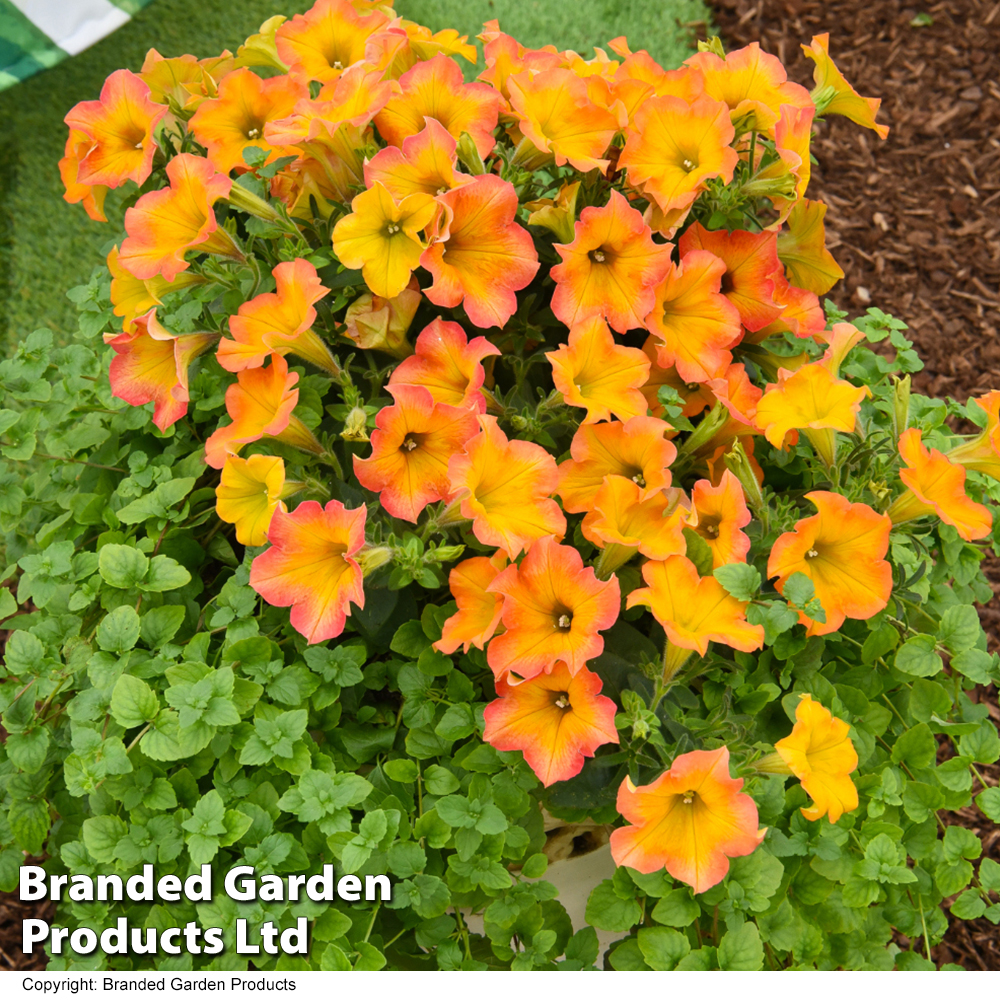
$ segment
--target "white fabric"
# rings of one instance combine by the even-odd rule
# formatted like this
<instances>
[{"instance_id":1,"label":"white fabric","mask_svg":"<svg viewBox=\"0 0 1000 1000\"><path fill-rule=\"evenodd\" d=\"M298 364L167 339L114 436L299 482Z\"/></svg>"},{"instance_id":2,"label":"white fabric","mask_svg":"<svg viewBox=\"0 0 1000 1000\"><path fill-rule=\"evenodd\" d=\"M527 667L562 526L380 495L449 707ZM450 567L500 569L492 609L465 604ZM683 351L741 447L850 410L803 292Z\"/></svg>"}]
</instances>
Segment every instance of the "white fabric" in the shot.
<instances>
[{"instance_id":1,"label":"white fabric","mask_svg":"<svg viewBox=\"0 0 1000 1000\"><path fill-rule=\"evenodd\" d=\"M129 21L129 15L108 0L11 0L12 4L16 7L39 29L69 55L77 54Z\"/></svg>"}]
</instances>

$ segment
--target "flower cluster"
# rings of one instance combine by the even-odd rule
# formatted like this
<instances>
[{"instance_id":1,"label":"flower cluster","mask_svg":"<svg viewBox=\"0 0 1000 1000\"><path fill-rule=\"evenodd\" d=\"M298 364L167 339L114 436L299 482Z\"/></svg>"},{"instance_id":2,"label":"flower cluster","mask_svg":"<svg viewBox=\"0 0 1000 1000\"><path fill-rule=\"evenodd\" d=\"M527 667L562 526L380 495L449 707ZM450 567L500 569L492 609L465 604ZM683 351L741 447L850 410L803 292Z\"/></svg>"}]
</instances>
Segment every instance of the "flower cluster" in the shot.
<instances>
[{"instance_id":1,"label":"flower cluster","mask_svg":"<svg viewBox=\"0 0 1000 1000\"><path fill-rule=\"evenodd\" d=\"M458 651L491 675L497 697L485 706L482 738L499 752L518 751L546 788L574 779L600 748L604 768L622 762L613 858L642 874L664 870L701 894L725 878L730 859L752 854L766 835L744 780L795 774L809 800L801 816L833 823L858 806L856 737L830 682L797 685L785 719L753 739L675 725L670 748L660 728L684 690L709 703L710 673L760 664L755 679L775 698L776 641L799 651L825 639L857 643L851 622L905 634L920 532L952 530L960 545L992 534L992 511L967 493L969 471L1000 479L1000 391L980 399L982 435L960 444L910 408L905 342L875 312L854 326L820 300L843 274L824 244L825 204L808 198L811 135L822 116L840 113L885 138L876 100L859 96L836 69L823 34L802 48L816 66L812 91L788 80L780 61L754 44L726 55L714 39L673 71L617 38L589 59L574 52L526 48L490 21L482 33L486 66L470 83L476 48L453 31L430 33L377 0L319 0L307 14L271 20L234 55L165 58L151 50L140 73L114 72L98 99L74 107L62 170L67 198L101 220L107 191L133 181L140 191L124 215L125 238L107 256L120 331L109 334L113 394L133 405L153 404L153 423L166 436L192 405L191 370L216 389L228 416L203 443L220 518L252 560L248 584L312 645L339 637L369 600L412 584L451 592L432 650L443 661ZM608 697L600 662L626 628L658 643L663 657L634 664L632 699ZM215 327L184 330L177 306L188 299L219 303ZM869 345L888 336L898 355L895 367Z\"/></svg>"}]
</instances>

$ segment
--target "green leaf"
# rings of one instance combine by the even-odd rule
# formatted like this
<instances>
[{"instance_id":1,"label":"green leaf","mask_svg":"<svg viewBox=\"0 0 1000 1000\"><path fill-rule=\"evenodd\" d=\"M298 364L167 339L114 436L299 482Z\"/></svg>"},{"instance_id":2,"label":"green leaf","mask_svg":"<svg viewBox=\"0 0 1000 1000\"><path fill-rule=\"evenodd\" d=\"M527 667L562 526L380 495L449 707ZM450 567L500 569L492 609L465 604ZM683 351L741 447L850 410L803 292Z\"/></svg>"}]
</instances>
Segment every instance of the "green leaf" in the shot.
<instances>
[{"instance_id":1,"label":"green leaf","mask_svg":"<svg viewBox=\"0 0 1000 1000\"><path fill-rule=\"evenodd\" d=\"M992 787L985 790L976 796L975 802L979 809L990 819L996 823L1000 823L1000 788L996 787Z\"/></svg>"},{"instance_id":2,"label":"green leaf","mask_svg":"<svg viewBox=\"0 0 1000 1000\"><path fill-rule=\"evenodd\" d=\"M690 528L684 528L683 532L686 542L686 555L694 564L700 576L709 576L713 574L714 555L712 549L702 537L697 532Z\"/></svg>"},{"instance_id":3,"label":"green leaf","mask_svg":"<svg viewBox=\"0 0 1000 1000\"><path fill-rule=\"evenodd\" d=\"M523 877L531 879L541 878L545 873L548 867L548 859L544 853L537 853L526 859L522 867L521 873Z\"/></svg>"},{"instance_id":4,"label":"green leaf","mask_svg":"<svg viewBox=\"0 0 1000 1000\"><path fill-rule=\"evenodd\" d=\"M175 560L165 555L156 555L151 562L145 581L140 585L140 589L148 592L159 593L180 589L190 582L191 576L188 570Z\"/></svg>"},{"instance_id":5,"label":"green leaf","mask_svg":"<svg viewBox=\"0 0 1000 1000\"><path fill-rule=\"evenodd\" d=\"M90 818L83 822L82 830L83 840L89 854L100 864L112 863L116 858L116 848L119 841L128 834L128 827L119 817L111 815L104 815Z\"/></svg>"},{"instance_id":6,"label":"green leaf","mask_svg":"<svg viewBox=\"0 0 1000 1000\"><path fill-rule=\"evenodd\" d=\"M418 844L411 842L398 842L391 847L388 853L388 863L390 871L395 875L401 878L406 878L423 871L427 863L426 853Z\"/></svg>"},{"instance_id":7,"label":"green leaf","mask_svg":"<svg viewBox=\"0 0 1000 1000\"><path fill-rule=\"evenodd\" d=\"M936 641L933 636L922 634L913 637L901 645L896 654L894 662L896 669L911 676L924 677L930 677L935 675L943 669L943 662L940 655L935 652Z\"/></svg>"},{"instance_id":8,"label":"green leaf","mask_svg":"<svg viewBox=\"0 0 1000 1000\"><path fill-rule=\"evenodd\" d=\"M8 758L13 765L28 774L35 774L41 769L45 762L47 756L49 744L49 733L45 726L40 727L26 732L8 734L5 745Z\"/></svg>"},{"instance_id":9,"label":"green leaf","mask_svg":"<svg viewBox=\"0 0 1000 1000\"><path fill-rule=\"evenodd\" d=\"M640 903L635 898L623 899L615 892L612 880L606 878L591 891L586 905L585 918L588 924L600 930L615 932L626 932L638 922L642 913Z\"/></svg>"},{"instance_id":10,"label":"green leaf","mask_svg":"<svg viewBox=\"0 0 1000 1000\"><path fill-rule=\"evenodd\" d=\"M961 755L971 757L976 763L991 764L1000 759L1000 737L996 727L989 719L985 719L975 732L961 737L959 744L959 751Z\"/></svg>"},{"instance_id":11,"label":"green leaf","mask_svg":"<svg viewBox=\"0 0 1000 1000\"><path fill-rule=\"evenodd\" d=\"M747 921L737 930L730 930L723 937L719 945L718 954L719 968L724 971L757 971L763 968L764 953L759 931L755 923Z\"/></svg>"},{"instance_id":12,"label":"green leaf","mask_svg":"<svg viewBox=\"0 0 1000 1000\"><path fill-rule=\"evenodd\" d=\"M646 964L652 969L658 971L673 971L677 965L691 950L690 944L686 936L678 931L665 927L641 928L638 933L638 945Z\"/></svg>"},{"instance_id":13,"label":"green leaf","mask_svg":"<svg viewBox=\"0 0 1000 1000\"><path fill-rule=\"evenodd\" d=\"M815 586L811 578L800 572L795 572L788 577L782 590L782 595L789 604L799 608L804 608L815 598Z\"/></svg>"},{"instance_id":14,"label":"green leaf","mask_svg":"<svg viewBox=\"0 0 1000 1000\"><path fill-rule=\"evenodd\" d=\"M416 781L419 773L417 762L404 758L386 762L383 766L383 770L392 780L407 784L411 784Z\"/></svg>"},{"instance_id":15,"label":"green leaf","mask_svg":"<svg viewBox=\"0 0 1000 1000\"><path fill-rule=\"evenodd\" d=\"M920 770L928 767L936 760L937 742L927 723L921 723L900 736L893 747L891 758L894 763L905 762L914 770Z\"/></svg>"},{"instance_id":16,"label":"green leaf","mask_svg":"<svg viewBox=\"0 0 1000 1000\"><path fill-rule=\"evenodd\" d=\"M659 900L651 913L652 919L658 923L674 927L687 927L699 916L700 906L692 897L689 888L673 889Z\"/></svg>"},{"instance_id":17,"label":"green leaf","mask_svg":"<svg viewBox=\"0 0 1000 1000\"><path fill-rule=\"evenodd\" d=\"M18 604L10 590L5 588L0 588L0 622L14 614L17 610Z\"/></svg>"},{"instance_id":18,"label":"green leaf","mask_svg":"<svg viewBox=\"0 0 1000 1000\"><path fill-rule=\"evenodd\" d=\"M98 627L96 635L98 643L101 649L112 652L123 653L133 648L138 640L140 632L140 617L132 606L122 605L112 611L103 619Z\"/></svg>"},{"instance_id":19,"label":"green leaf","mask_svg":"<svg viewBox=\"0 0 1000 1000\"><path fill-rule=\"evenodd\" d=\"M149 566L149 561L146 555L133 546L118 544L106 544L99 551L99 571L103 580L111 586L125 590L137 588L145 577Z\"/></svg>"},{"instance_id":20,"label":"green leaf","mask_svg":"<svg viewBox=\"0 0 1000 1000\"><path fill-rule=\"evenodd\" d=\"M984 914L987 906L978 890L970 889L960 894L949 909L953 915L962 920L970 920L979 918Z\"/></svg>"},{"instance_id":21,"label":"green leaf","mask_svg":"<svg viewBox=\"0 0 1000 1000\"><path fill-rule=\"evenodd\" d=\"M972 830L958 826L948 826L942 841L943 855L947 862L954 863L962 859L974 860L982 854L982 844L979 838Z\"/></svg>"},{"instance_id":22,"label":"green leaf","mask_svg":"<svg viewBox=\"0 0 1000 1000\"><path fill-rule=\"evenodd\" d=\"M957 654L974 648L982 632L982 628L976 608L970 605L956 605L946 609L942 616L937 635L937 641L946 646L952 654Z\"/></svg>"},{"instance_id":23,"label":"green leaf","mask_svg":"<svg viewBox=\"0 0 1000 1000\"><path fill-rule=\"evenodd\" d=\"M411 621L405 623L397 629L390 644L390 650L404 656L416 660L423 651L431 646L431 641L426 636L420 621Z\"/></svg>"},{"instance_id":24,"label":"green leaf","mask_svg":"<svg viewBox=\"0 0 1000 1000\"><path fill-rule=\"evenodd\" d=\"M431 765L425 771L423 777L424 785L428 793L435 796L444 796L450 794L460 787L459 779L450 771L438 765Z\"/></svg>"},{"instance_id":25,"label":"green leaf","mask_svg":"<svg viewBox=\"0 0 1000 1000\"><path fill-rule=\"evenodd\" d=\"M980 882L984 890L988 892L995 892L1000 893L1000 863L990 858L986 858L981 862L978 875Z\"/></svg>"},{"instance_id":26,"label":"green leaf","mask_svg":"<svg viewBox=\"0 0 1000 1000\"><path fill-rule=\"evenodd\" d=\"M190 493L196 483L196 478L181 478L158 484L154 490L121 508L115 515L122 524L138 524L150 518L163 518L167 516L171 508Z\"/></svg>"},{"instance_id":27,"label":"green leaf","mask_svg":"<svg viewBox=\"0 0 1000 1000\"><path fill-rule=\"evenodd\" d=\"M150 649L157 650L172 640L182 625L186 614L186 609L179 605L166 605L148 610L141 618L140 636L143 641Z\"/></svg>"},{"instance_id":28,"label":"green leaf","mask_svg":"<svg viewBox=\"0 0 1000 1000\"><path fill-rule=\"evenodd\" d=\"M891 623L883 622L875 631L871 632L864 642L861 653L863 663L871 663L895 649L899 641L899 633Z\"/></svg>"},{"instance_id":29,"label":"green leaf","mask_svg":"<svg viewBox=\"0 0 1000 1000\"><path fill-rule=\"evenodd\" d=\"M758 570L750 564L742 563L733 563L718 567L712 572L715 577L729 594L739 601L750 601L756 596L760 589L762 582L761 576Z\"/></svg>"},{"instance_id":30,"label":"green leaf","mask_svg":"<svg viewBox=\"0 0 1000 1000\"><path fill-rule=\"evenodd\" d=\"M111 712L116 722L126 729L144 725L156 718L161 708L157 695L145 681L124 673L118 679L113 690L111 700Z\"/></svg>"}]
</instances>

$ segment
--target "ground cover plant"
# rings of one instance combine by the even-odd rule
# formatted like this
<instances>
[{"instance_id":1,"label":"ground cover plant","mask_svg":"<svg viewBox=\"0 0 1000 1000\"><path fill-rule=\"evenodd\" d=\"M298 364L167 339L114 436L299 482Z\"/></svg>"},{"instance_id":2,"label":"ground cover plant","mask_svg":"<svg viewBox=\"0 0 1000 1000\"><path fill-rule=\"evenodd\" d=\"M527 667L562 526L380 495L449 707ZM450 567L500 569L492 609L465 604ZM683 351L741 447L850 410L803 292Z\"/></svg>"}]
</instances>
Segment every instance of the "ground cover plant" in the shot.
<instances>
[{"instance_id":1,"label":"ground cover plant","mask_svg":"<svg viewBox=\"0 0 1000 1000\"><path fill-rule=\"evenodd\" d=\"M255 957L260 969L443 968L584 969L927 968L948 918L1000 920L1000 871L973 833L942 818L970 803L973 773L1000 757L997 728L965 692L998 676L973 604L991 595L979 566L994 537L1000 391L963 404L910 392L920 362L899 321L874 308L854 320L821 299L842 275L824 244L824 205L807 197L814 118L839 113L883 136L875 99L859 97L836 69L824 34L804 47L816 67L813 91L788 82L780 62L753 45L726 55L715 41L669 72L618 37L593 56L525 47L490 22L483 29L486 68L467 83L457 60L472 54L464 37L397 19L388 4L322 0L304 16L269 21L234 54L148 59L140 75L122 69L67 115L66 198L99 220L106 190L131 184L124 225L89 284L73 289L81 332L66 348L39 330L1 364L8 628L0 877L12 888L25 851L59 874L252 865L260 872L390 873L397 882L392 903L114 904L66 901L56 919L72 927L210 925L310 919L310 957ZM591 892L584 927L573 927L546 874L545 810L561 820L609 824L616 874ZM49 967L240 968L242 955L106 958L61 950ZM975 798L990 820L1000 817L995 788ZM602 961L595 927L617 938ZM957 436L956 417L981 429ZM955 753L937 764L939 739Z\"/></svg>"}]
</instances>

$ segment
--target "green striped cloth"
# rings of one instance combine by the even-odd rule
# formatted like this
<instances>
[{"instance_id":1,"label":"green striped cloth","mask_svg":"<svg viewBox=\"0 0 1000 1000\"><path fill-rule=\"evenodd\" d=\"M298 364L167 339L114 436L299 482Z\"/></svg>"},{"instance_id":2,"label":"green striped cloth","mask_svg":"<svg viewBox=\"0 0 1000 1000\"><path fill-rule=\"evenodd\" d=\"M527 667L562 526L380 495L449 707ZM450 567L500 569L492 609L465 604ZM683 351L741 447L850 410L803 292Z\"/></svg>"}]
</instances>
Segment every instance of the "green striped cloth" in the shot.
<instances>
[{"instance_id":1,"label":"green striped cloth","mask_svg":"<svg viewBox=\"0 0 1000 1000\"><path fill-rule=\"evenodd\" d=\"M0 0L0 91L83 50L123 25L140 9L153 0Z\"/></svg>"}]
</instances>

